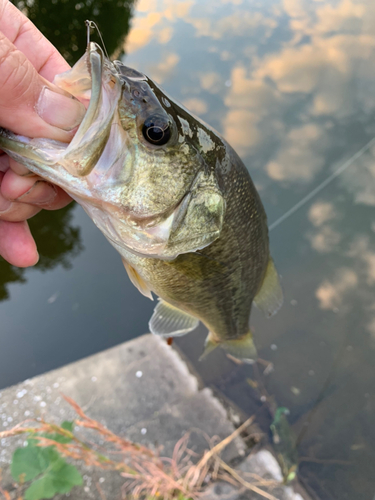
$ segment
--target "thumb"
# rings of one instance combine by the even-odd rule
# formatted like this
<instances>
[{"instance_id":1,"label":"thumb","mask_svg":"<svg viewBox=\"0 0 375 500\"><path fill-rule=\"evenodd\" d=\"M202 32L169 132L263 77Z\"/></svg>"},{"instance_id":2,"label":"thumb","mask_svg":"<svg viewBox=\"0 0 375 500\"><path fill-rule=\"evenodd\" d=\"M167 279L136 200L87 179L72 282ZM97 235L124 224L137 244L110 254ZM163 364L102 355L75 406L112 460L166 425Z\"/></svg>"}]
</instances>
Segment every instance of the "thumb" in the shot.
<instances>
[{"instance_id":1,"label":"thumb","mask_svg":"<svg viewBox=\"0 0 375 500\"><path fill-rule=\"evenodd\" d=\"M18 134L31 137L43 137L68 142L72 139L71 131L80 123L85 113L85 107L75 98L57 87L40 76L25 55L21 52L0 32L0 126L7 128Z\"/></svg>"}]
</instances>

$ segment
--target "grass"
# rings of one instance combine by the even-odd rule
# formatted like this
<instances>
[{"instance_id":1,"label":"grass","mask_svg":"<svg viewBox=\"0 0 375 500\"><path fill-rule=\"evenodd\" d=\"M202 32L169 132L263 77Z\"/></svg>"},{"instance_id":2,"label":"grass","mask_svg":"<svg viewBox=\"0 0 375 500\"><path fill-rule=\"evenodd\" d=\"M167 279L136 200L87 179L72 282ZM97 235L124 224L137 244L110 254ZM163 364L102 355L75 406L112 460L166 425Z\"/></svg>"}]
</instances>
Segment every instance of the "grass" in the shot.
<instances>
[{"instance_id":1,"label":"grass","mask_svg":"<svg viewBox=\"0 0 375 500\"><path fill-rule=\"evenodd\" d=\"M64 395L65 400L70 404L77 414L74 424L69 427L64 422L63 426L48 422L40 418L25 421L11 429L0 433L0 439L24 435L27 439L37 440L36 446L43 448L54 448L62 458L97 469L116 471L124 480L121 492L123 499L172 500L198 500L209 483L222 479L243 490L250 490L269 500L277 500L270 492L278 484L274 481L267 481L253 474L248 481L237 471L232 468L221 459L221 452L253 422L254 418L250 418L229 436L214 446L208 439L208 448L198 460L194 453L189 448L189 433L182 437L176 444L171 458L163 457L156 451L115 434L99 422L87 416L75 401ZM32 497L25 495L25 485L20 481L17 486L17 500L25 500ZM11 500L10 493L0 487L0 499ZM95 484L101 500L107 500L100 484ZM97 445L92 442L92 433L103 441L104 445ZM74 426L89 432L74 432Z\"/></svg>"}]
</instances>

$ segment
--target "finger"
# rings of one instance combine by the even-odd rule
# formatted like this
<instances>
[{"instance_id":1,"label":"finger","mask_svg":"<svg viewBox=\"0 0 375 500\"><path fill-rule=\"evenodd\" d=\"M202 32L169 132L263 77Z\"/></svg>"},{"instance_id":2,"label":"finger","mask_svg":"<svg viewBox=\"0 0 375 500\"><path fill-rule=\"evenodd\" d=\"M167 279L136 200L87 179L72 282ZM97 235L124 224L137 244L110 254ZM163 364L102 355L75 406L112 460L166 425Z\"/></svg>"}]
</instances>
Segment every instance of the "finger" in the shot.
<instances>
[{"instance_id":1,"label":"finger","mask_svg":"<svg viewBox=\"0 0 375 500\"><path fill-rule=\"evenodd\" d=\"M10 167L10 158L5 153L1 152L0 157L0 172L4 172L8 170Z\"/></svg>"},{"instance_id":2,"label":"finger","mask_svg":"<svg viewBox=\"0 0 375 500\"><path fill-rule=\"evenodd\" d=\"M7 209L0 211L0 220L11 222L20 222L25 221L36 215L37 213L41 211L42 207L38 207L37 205L32 205L24 203L12 202Z\"/></svg>"},{"instance_id":3,"label":"finger","mask_svg":"<svg viewBox=\"0 0 375 500\"><path fill-rule=\"evenodd\" d=\"M13 171L14 172L20 176L33 175L35 175L26 167L20 163L9 157L9 166Z\"/></svg>"},{"instance_id":4,"label":"finger","mask_svg":"<svg viewBox=\"0 0 375 500\"><path fill-rule=\"evenodd\" d=\"M0 190L0 218L2 212L6 212L10 207L12 202L4 197L4 195L3 197ZM2 172L0 172L0 184L2 184L2 181L4 177L4 173Z\"/></svg>"},{"instance_id":5,"label":"finger","mask_svg":"<svg viewBox=\"0 0 375 500\"><path fill-rule=\"evenodd\" d=\"M53 202L53 203L47 206L45 204L42 208L46 210L56 210L62 208L66 206L70 203L72 202L72 198L62 189L60 187L54 186L57 192L57 195Z\"/></svg>"},{"instance_id":6,"label":"finger","mask_svg":"<svg viewBox=\"0 0 375 500\"><path fill-rule=\"evenodd\" d=\"M46 181L35 175L26 176L19 176L10 169L4 175L1 184L0 190L1 194L5 199L25 204L30 204L47 209L57 209L66 206L71 200L70 196L60 188Z\"/></svg>"},{"instance_id":7,"label":"finger","mask_svg":"<svg viewBox=\"0 0 375 500\"><path fill-rule=\"evenodd\" d=\"M0 29L9 40L24 54L34 67L36 71L48 80L52 81L55 75L69 69L68 64L57 50L40 32L31 21L24 16L14 5L7 0L0 0Z\"/></svg>"},{"instance_id":8,"label":"finger","mask_svg":"<svg viewBox=\"0 0 375 500\"><path fill-rule=\"evenodd\" d=\"M11 201L20 201L29 202L26 198L29 198L30 202L46 204L53 202L57 194L53 185L44 181L39 177L35 175L25 176L20 176L13 172L10 168L4 175L0 188L2 196Z\"/></svg>"},{"instance_id":9,"label":"finger","mask_svg":"<svg viewBox=\"0 0 375 500\"><path fill-rule=\"evenodd\" d=\"M4 197L1 192L5 175L3 172L0 172L0 185L1 183L0 192L0 220L3 220L15 222L23 221L33 216L41 210L41 208L37 206L34 206L23 203L14 202Z\"/></svg>"},{"instance_id":10,"label":"finger","mask_svg":"<svg viewBox=\"0 0 375 500\"><path fill-rule=\"evenodd\" d=\"M0 255L11 264L18 267L26 267L35 265L38 261L39 257L34 240L31 234L28 226L26 222L9 222L0 220Z\"/></svg>"},{"instance_id":11,"label":"finger","mask_svg":"<svg viewBox=\"0 0 375 500\"><path fill-rule=\"evenodd\" d=\"M84 106L75 98L47 81L40 76L25 55L21 52L6 38L4 34L0 32L0 125L22 135L33 137L44 137L67 142L71 141L72 135L71 131L80 123L86 111Z\"/></svg>"}]
</instances>

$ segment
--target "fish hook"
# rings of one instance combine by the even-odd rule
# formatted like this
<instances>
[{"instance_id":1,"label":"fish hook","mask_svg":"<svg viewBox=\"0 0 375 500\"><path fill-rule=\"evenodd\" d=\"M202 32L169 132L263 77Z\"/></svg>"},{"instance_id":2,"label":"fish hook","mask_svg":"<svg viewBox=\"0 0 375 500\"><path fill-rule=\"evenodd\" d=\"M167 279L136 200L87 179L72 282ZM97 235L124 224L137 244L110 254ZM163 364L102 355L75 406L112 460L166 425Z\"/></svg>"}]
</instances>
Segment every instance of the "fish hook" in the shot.
<instances>
[{"instance_id":1,"label":"fish hook","mask_svg":"<svg viewBox=\"0 0 375 500\"><path fill-rule=\"evenodd\" d=\"M93 21L89 20L86 20L85 22L87 29L87 45L89 45L90 41L90 30L92 29L96 29L97 32L101 41L105 54L108 60L109 58L110 60L108 53L102 36L97 24Z\"/></svg>"}]
</instances>

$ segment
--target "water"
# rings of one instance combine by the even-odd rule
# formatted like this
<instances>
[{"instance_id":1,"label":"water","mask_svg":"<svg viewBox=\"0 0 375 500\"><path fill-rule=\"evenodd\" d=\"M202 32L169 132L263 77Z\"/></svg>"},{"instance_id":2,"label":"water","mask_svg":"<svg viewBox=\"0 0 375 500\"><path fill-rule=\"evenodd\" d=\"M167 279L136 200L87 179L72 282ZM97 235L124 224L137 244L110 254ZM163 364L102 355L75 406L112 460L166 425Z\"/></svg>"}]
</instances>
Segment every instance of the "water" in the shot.
<instances>
[{"instance_id":1,"label":"water","mask_svg":"<svg viewBox=\"0 0 375 500\"><path fill-rule=\"evenodd\" d=\"M71 61L81 56L85 42L84 18L94 19L100 24L109 52L124 58L125 62L155 79L173 96L220 131L242 156L262 197L271 224L364 147L375 135L375 4L369 0L248 0L197 1L141 0L137 3L48 1L36 0L29 8L31 17ZM375 225L373 216L375 201L375 149L373 145L302 208L270 232L271 247L285 293L285 303L281 311L268 321L254 310L251 321L261 358L266 361L255 366L237 365L218 349L205 362L197 363L206 333L203 328L177 341L207 384L215 387L249 414L256 412L259 423L268 434L275 406L288 407L293 431L299 436L300 478L310 493L320 499L372 500L374 496L375 431L373 427L375 404ZM123 270L120 258L77 205L60 212L38 215L32 223L43 258L37 269L17 270L2 261L0 295L1 346L0 355L0 388L145 333L153 304L134 289Z\"/></svg>"}]
</instances>

